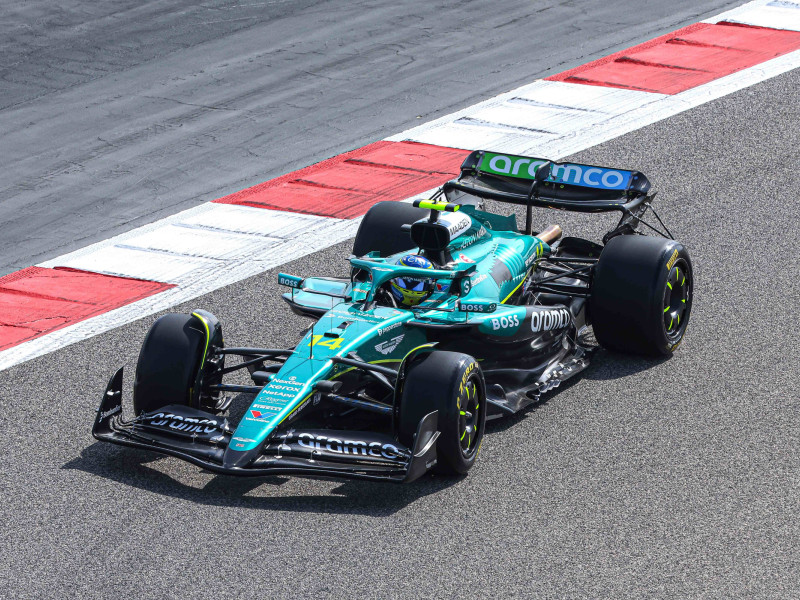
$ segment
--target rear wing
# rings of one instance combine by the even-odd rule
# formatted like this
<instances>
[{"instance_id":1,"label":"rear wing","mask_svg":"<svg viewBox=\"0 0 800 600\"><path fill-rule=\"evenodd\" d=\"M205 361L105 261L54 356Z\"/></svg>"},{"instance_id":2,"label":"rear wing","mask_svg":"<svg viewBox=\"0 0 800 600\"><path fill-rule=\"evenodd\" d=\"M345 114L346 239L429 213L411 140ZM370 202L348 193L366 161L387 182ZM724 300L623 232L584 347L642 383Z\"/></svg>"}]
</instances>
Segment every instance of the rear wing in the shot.
<instances>
[{"instance_id":1,"label":"rear wing","mask_svg":"<svg viewBox=\"0 0 800 600\"><path fill-rule=\"evenodd\" d=\"M483 198L522 205L529 205L582 212L602 212L616 210L626 213L637 207L647 199L651 184L641 172L572 163L555 163L545 159L482 151L474 151L462 162L460 178L446 183L443 188L449 199L452 192L462 192ZM534 190L535 175L539 167L550 162L550 175Z\"/></svg>"}]
</instances>

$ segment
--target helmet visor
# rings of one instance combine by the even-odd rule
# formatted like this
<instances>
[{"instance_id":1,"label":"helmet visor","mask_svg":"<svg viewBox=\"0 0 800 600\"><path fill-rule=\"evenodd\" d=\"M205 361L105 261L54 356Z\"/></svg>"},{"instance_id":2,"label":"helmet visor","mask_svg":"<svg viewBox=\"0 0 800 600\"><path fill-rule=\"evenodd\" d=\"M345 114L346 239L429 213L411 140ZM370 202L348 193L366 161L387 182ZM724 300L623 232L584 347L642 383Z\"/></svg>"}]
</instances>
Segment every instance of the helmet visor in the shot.
<instances>
[{"instance_id":1,"label":"helmet visor","mask_svg":"<svg viewBox=\"0 0 800 600\"><path fill-rule=\"evenodd\" d=\"M404 278L397 278L396 282L399 287L409 291L421 292L425 290L425 282L421 280L417 280Z\"/></svg>"}]
</instances>

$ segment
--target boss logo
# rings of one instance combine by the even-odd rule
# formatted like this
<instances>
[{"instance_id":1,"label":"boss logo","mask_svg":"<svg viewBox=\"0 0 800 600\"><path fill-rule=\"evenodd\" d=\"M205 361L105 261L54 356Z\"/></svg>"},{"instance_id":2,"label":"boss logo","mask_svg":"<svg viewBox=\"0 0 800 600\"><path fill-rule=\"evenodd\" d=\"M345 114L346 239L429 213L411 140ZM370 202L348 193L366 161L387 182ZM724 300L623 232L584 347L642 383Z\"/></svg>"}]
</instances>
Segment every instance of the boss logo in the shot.
<instances>
[{"instance_id":1,"label":"boss logo","mask_svg":"<svg viewBox=\"0 0 800 600\"><path fill-rule=\"evenodd\" d=\"M279 276L279 284L285 286L293 288L299 288L302 282L301 280L292 279L284 276Z\"/></svg>"},{"instance_id":2,"label":"boss logo","mask_svg":"<svg viewBox=\"0 0 800 600\"><path fill-rule=\"evenodd\" d=\"M515 328L519 326L519 320L517 315L510 315L512 316L495 318L491 319L492 327L494 331L511 328Z\"/></svg>"},{"instance_id":3,"label":"boss logo","mask_svg":"<svg viewBox=\"0 0 800 600\"><path fill-rule=\"evenodd\" d=\"M462 303L458 306L462 312L474 312L485 313L494 312L496 309L496 304L480 304L466 303Z\"/></svg>"}]
</instances>

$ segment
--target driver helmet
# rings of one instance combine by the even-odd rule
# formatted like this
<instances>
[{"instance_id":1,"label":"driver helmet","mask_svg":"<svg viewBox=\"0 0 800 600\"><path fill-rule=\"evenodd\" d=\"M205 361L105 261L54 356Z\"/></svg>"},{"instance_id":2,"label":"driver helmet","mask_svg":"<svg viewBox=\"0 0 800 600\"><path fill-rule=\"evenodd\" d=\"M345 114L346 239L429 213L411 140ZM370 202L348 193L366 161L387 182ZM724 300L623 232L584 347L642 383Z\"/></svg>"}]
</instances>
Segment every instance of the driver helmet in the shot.
<instances>
[{"instance_id":1,"label":"driver helmet","mask_svg":"<svg viewBox=\"0 0 800 600\"><path fill-rule=\"evenodd\" d=\"M432 294L435 288L433 280L426 278L404 277L398 277L390 281L390 290L394 298L401 304L407 306L415 306L419 304ZM399 259L396 264L404 266L426 269L434 269L433 265L430 260L422 256L414 254L409 254Z\"/></svg>"}]
</instances>

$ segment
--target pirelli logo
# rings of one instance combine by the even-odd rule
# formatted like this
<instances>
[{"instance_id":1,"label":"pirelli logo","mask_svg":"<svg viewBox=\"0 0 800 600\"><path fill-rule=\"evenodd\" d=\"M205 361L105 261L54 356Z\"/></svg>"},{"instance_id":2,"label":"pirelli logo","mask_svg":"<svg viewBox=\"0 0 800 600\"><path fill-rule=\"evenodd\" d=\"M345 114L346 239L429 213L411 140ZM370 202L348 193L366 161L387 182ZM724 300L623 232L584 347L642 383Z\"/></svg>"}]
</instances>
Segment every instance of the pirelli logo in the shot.
<instances>
[{"instance_id":1,"label":"pirelli logo","mask_svg":"<svg viewBox=\"0 0 800 600\"><path fill-rule=\"evenodd\" d=\"M668 271L672 268L674 264L678 257L678 251L676 248L667 263L666 267Z\"/></svg>"}]
</instances>

